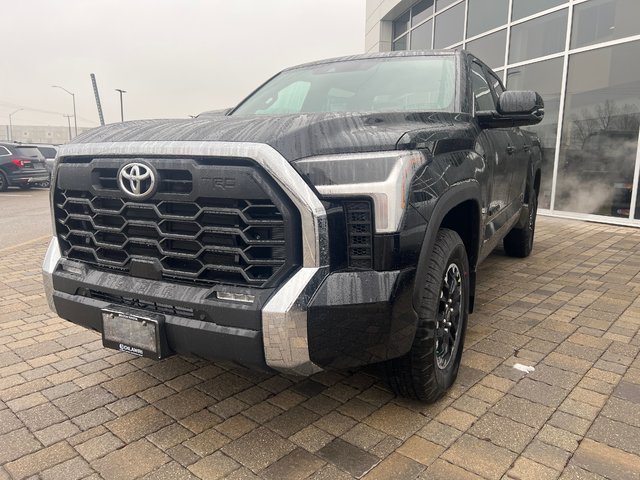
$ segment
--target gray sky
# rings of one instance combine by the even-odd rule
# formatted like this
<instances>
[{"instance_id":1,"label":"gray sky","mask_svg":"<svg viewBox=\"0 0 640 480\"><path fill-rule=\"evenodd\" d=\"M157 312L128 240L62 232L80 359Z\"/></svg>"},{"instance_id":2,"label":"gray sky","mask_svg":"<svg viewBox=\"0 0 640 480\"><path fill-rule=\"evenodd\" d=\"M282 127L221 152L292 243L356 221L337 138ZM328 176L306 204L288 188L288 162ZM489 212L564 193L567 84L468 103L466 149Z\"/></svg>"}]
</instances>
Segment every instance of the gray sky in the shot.
<instances>
[{"instance_id":1,"label":"gray sky","mask_svg":"<svg viewBox=\"0 0 640 480\"><path fill-rule=\"evenodd\" d=\"M14 124L47 125L67 125L63 113L73 113L70 95L50 85L60 85L75 93L79 126L97 126L98 117L89 75L96 73L106 123L120 121L119 100L115 88L125 89L125 119L172 117L182 117L208 110L232 106L273 74L285 67L322 58L359 53L364 50L365 0L0 0L3 22L0 33L3 67L0 72L0 124L8 124L8 114L20 107L56 112L52 114L25 110L12 116Z\"/></svg>"}]
</instances>

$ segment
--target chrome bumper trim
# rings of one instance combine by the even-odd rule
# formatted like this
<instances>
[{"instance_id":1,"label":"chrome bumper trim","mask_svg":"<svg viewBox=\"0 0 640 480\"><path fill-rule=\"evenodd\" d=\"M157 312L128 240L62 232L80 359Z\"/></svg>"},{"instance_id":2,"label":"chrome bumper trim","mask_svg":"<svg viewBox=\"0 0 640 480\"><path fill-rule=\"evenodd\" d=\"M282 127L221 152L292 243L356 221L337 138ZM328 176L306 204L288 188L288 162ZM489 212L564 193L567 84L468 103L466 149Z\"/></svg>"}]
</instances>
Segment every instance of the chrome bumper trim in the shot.
<instances>
[{"instance_id":1,"label":"chrome bumper trim","mask_svg":"<svg viewBox=\"0 0 640 480\"><path fill-rule=\"evenodd\" d=\"M147 141L143 142L119 142L68 144L61 147L58 154L58 162L63 163L67 156L136 156L171 155L249 158L255 161L270 174L296 206L301 218L303 251L302 268L280 287L264 307L262 315L263 335L266 362L270 367L285 372L308 375L320 370L309 358L306 309L311 296L328 273L329 255L328 247L329 243L326 213L324 206L313 191L284 157L270 145L255 143L213 142L203 141Z\"/></svg>"},{"instance_id":2,"label":"chrome bumper trim","mask_svg":"<svg viewBox=\"0 0 640 480\"><path fill-rule=\"evenodd\" d=\"M61 258L61 253L58 240L55 236L50 241L43 263L43 281L46 298L50 309L55 313L57 313L53 300L53 294L54 290L53 283L53 275Z\"/></svg>"}]
</instances>

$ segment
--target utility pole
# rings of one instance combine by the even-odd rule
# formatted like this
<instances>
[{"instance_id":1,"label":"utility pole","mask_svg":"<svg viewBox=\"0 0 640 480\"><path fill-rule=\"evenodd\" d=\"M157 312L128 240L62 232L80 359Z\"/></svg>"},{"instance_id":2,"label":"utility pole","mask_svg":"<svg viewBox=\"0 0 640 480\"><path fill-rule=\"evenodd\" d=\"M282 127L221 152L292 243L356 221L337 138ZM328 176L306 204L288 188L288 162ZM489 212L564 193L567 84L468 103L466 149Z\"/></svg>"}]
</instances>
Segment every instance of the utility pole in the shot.
<instances>
[{"instance_id":1,"label":"utility pole","mask_svg":"<svg viewBox=\"0 0 640 480\"><path fill-rule=\"evenodd\" d=\"M72 96L73 108L73 113L74 123L75 133L76 137L78 135L77 124L76 105L75 100L75 94L69 91L63 87L55 85L52 85L52 88L58 88L64 91Z\"/></svg>"},{"instance_id":2,"label":"utility pole","mask_svg":"<svg viewBox=\"0 0 640 480\"><path fill-rule=\"evenodd\" d=\"M72 137L71 123L70 118L73 116L71 115L64 114L63 116L66 118L67 118L68 124L69 137L69 141L71 141Z\"/></svg>"},{"instance_id":3,"label":"utility pole","mask_svg":"<svg viewBox=\"0 0 640 480\"><path fill-rule=\"evenodd\" d=\"M121 89L115 89L118 93L119 91L120 102L121 118L121 122L124 122L123 107L123 94L127 92Z\"/></svg>"},{"instance_id":4,"label":"utility pole","mask_svg":"<svg viewBox=\"0 0 640 480\"><path fill-rule=\"evenodd\" d=\"M14 114L19 112L23 110L24 109L18 109L8 115L9 117L9 141L13 141L12 119L12 117Z\"/></svg>"}]
</instances>

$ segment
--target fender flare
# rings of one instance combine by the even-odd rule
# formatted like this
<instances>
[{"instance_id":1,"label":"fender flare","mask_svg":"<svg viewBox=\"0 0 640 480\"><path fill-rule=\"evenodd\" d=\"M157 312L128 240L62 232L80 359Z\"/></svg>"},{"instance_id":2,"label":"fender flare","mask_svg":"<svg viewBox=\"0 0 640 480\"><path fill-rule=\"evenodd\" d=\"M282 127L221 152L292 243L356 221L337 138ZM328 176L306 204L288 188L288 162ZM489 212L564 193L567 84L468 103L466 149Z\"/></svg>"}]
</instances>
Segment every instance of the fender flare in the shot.
<instances>
[{"instance_id":1,"label":"fender flare","mask_svg":"<svg viewBox=\"0 0 640 480\"><path fill-rule=\"evenodd\" d=\"M441 195L434 207L428 221L419 257L414 284L412 302L415 310L418 311L423 286L425 282L428 268L428 260L433 250L437 233L445 217L451 210L465 201L472 200L478 204L478 210L479 226L477 252L479 253L482 240L481 192L479 183L475 181L468 181L454 185ZM475 287L475 279L477 264L477 257L475 263L470 265L470 310L472 310Z\"/></svg>"}]
</instances>

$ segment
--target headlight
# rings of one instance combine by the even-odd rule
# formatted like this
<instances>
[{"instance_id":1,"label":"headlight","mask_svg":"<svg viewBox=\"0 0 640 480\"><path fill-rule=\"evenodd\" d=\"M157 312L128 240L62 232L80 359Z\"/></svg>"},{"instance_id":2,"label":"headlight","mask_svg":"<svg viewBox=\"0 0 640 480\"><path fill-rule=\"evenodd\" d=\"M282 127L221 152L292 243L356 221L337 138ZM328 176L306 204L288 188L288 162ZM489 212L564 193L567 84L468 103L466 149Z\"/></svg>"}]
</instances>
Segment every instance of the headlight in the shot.
<instances>
[{"instance_id":1,"label":"headlight","mask_svg":"<svg viewBox=\"0 0 640 480\"><path fill-rule=\"evenodd\" d=\"M365 196L371 198L374 204L375 232L380 233L398 232L407 203L410 184L416 171L427 162L427 154L419 151L392 151L368 153L332 155L312 157L300 160L294 163L295 168L313 184L322 196L341 197Z\"/></svg>"}]
</instances>

